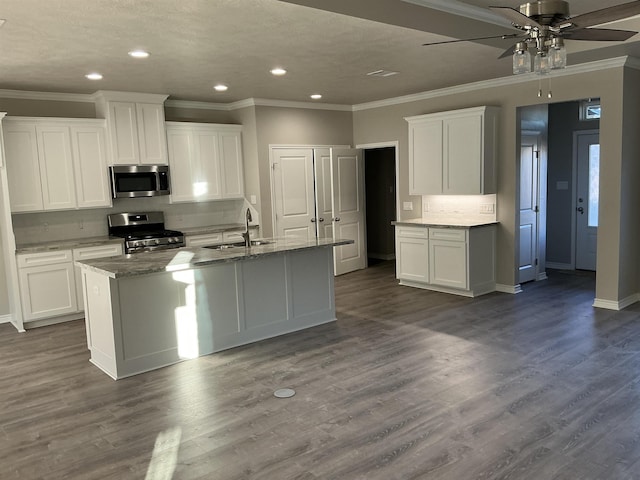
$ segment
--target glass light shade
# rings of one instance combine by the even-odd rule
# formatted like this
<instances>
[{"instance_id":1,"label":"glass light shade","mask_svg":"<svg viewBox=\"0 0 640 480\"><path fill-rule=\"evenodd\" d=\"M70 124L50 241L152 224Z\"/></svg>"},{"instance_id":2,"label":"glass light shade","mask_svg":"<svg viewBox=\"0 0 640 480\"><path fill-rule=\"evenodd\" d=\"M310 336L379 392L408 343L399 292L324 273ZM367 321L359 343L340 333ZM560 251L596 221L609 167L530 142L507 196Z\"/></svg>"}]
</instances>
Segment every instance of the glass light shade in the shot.
<instances>
[{"instance_id":1,"label":"glass light shade","mask_svg":"<svg viewBox=\"0 0 640 480\"><path fill-rule=\"evenodd\" d=\"M551 69L561 69L566 68L566 63L567 55L566 48L563 46L557 48L555 47L550 48L549 55L549 61Z\"/></svg>"},{"instance_id":2,"label":"glass light shade","mask_svg":"<svg viewBox=\"0 0 640 480\"><path fill-rule=\"evenodd\" d=\"M534 71L538 74L542 75L550 73L550 65L549 56L544 52L538 52L535 57L534 62Z\"/></svg>"},{"instance_id":3,"label":"glass light shade","mask_svg":"<svg viewBox=\"0 0 640 480\"><path fill-rule=\"evenodd\" d=\"M514 51L512 59L513 59L513 74L520 74L527 73L531 72L531 56L525 44L518 43Z\"/></svg>"}]
</instances>

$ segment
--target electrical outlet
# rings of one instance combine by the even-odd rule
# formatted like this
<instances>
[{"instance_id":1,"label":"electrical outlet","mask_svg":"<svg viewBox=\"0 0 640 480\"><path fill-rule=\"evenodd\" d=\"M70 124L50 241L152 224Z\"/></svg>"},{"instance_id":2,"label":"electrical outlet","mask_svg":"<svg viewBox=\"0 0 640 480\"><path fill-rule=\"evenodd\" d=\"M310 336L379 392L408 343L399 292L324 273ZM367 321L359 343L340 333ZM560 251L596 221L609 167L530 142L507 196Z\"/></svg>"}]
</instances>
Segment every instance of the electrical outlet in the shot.
<instances>
[{"instance_id":1,"label":"electrical outlet","mask_svg":"<svg viewBox=\"0 0 640 480\"><path fill-rule=\"evenodd\" d=\"M250 202L252 205L256 205L257 203L257 199L256 195L250 195Z\"/></svg>"},{"instance_id":2,"label":"electrical outlet","mask_svg":"<svg viewBox=\"0 0 640 480\"><path fill-rule=\"evenodd\" d=\"M403 202L403 210L408 211L412 211L413 209L413 203L411 202Z\"/></svg>"},{"instance_id":3,"label":"electrical outlet","mask_svg":"<svg viewBox=\"0 0 640 480\"><path fill-rule=\"evenodd\" d=\"M484 213L489 214L495 213L495 205L493 204L481 204L480 207L480 213Z\"/></svg>"},{"instance_id":4,"label":"electrical outlet","mask_svg":"<svg viewBox=\"0 0 640 480\"><path fill-rule=\"evenodd\" d=\"M430 210L430 206L428 202L425 202L423 206L424 210L424 212L429 212Z\"/></svg>"}]
</instances>

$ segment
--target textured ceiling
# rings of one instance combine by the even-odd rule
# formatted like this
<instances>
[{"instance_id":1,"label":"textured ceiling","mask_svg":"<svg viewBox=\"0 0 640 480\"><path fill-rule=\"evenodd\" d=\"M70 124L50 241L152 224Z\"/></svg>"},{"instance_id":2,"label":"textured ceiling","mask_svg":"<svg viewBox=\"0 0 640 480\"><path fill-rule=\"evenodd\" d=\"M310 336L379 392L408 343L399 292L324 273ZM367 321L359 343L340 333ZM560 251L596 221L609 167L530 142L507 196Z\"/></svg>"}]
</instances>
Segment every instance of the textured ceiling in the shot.
<instances>
[{"instance_id":1,"label":"textured ceiling","mask_svg":"<svg viewBox=\"0 0 640 480\"><path fill-rule=\"evenodd\" d=\"M454 38L505 33L506 28L397 0L96 0L1 0L0 17L7 21L0 29L0 89L88 93L102 89L170 94L171 98L225 103L250 98L308 101L311 93L323 93L322 102L349 105L510 75L510 58L496 60L510 42L465 43L453 46L421 47L422 43ZM635 37L623 46L595 50L590 46L574 62L640 52ZM618 1L575 1L572 14L622 3ZM151 57L143 60L130 59L126 53L136 47L151 51ZM484 7L489 4L517 6L515 2L470 0L466 3ZM398 71L398 75L380 78L365 75L379 69ZM268 72L275 65L286 67L288 74L281 78L272 77ZM89 81L83 76L91 71L97 71L105 75L102 81ZM211 87L220 81L230 86L226 93L215 93Z\"/></svg>"}]
</instances>

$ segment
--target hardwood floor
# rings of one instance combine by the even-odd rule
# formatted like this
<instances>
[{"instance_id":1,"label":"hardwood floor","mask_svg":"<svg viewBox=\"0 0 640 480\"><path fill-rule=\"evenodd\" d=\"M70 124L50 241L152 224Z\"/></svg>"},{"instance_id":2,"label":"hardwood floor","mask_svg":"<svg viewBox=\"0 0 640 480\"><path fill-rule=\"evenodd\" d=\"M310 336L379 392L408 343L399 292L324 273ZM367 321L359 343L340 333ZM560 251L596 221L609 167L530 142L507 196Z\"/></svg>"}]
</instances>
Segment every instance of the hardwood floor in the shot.
<instances>
[{"instance_id":1,"label":"hardwood floor","mask_svg":"<svg viewBox=\"0 0 640 480\"><path fill-rule=\"evenodd\" d=\"M115 382L89 363L83 322L77 321L18 334L10 325L0 325L0 479L299 479L637 479L640 471L640 304L618 312L593 309L594 276L550 272L549 280L525 285L523 294L492 294L473 299L397 286L393 264L389 262L336 279L337 322L187 362ZM275 399L272 391L282 387L294 388L297 394L289 399Z\"/></svg>"}]
</instances>

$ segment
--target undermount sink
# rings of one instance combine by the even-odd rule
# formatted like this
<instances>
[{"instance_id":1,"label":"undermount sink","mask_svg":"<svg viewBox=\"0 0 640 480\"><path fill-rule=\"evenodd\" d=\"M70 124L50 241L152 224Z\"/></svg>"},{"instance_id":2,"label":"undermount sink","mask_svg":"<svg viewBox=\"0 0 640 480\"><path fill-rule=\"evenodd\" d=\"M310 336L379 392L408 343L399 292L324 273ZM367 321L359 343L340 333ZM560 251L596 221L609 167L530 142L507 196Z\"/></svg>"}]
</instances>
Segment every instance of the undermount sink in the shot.
<instances>
[{"instance_id":1,"label":"undermount sink","mask_svg":"<svg viewBox=\"0 0 640 480\"><path fill-rule=\"evenodd\" d=\"M202 247L215 250L222 250L234 248L245 247L244 242L237 242L230 244L209 245ZM251 240L251 246L258 246L267 245L273 243L273 241L266 240L262 240L258 239L258 240Z\"/></svg>"}]
</instances>

